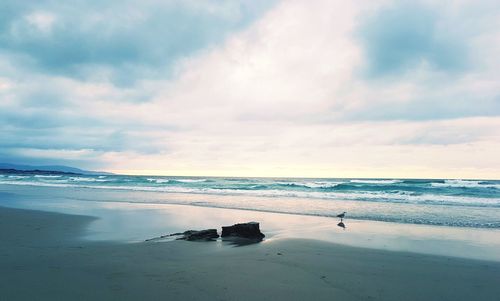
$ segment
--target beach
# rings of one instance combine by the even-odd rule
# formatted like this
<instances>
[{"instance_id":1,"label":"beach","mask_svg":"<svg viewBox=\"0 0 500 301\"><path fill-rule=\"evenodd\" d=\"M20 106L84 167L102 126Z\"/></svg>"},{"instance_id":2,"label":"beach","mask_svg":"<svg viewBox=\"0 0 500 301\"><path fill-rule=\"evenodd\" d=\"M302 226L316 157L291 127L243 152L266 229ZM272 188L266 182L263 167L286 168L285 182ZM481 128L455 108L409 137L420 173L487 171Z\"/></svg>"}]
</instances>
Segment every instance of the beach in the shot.
<instances>
[{"instance_id":1,"label":"beach","mask_svg":"<svg viewBox=\"0 0 500 301\"><path fill-rule=\"evenodd\" d=\"M1 0L0 13L0 301L133 300L259 300L500 301L500 30L500 1L333 1L35 1Z\"/></svg>"},{"instance_id":2,"label":"beach","mask_svg":"<svg viewBox=\"0 0 500 301\"><path fill-rule=\"evenodd\" d=\"M480 300L495 300L500 293L500 262L453 257L355 247L317 240L286 238L271 239L252 245L237 247L220 241L210 242L169 241L161 242L116 242L85 239L90 225L96 222L96 217L1 207L0 212L0 271L0 290L4 300L246 300Z\"/></svg>"}]
</instances>

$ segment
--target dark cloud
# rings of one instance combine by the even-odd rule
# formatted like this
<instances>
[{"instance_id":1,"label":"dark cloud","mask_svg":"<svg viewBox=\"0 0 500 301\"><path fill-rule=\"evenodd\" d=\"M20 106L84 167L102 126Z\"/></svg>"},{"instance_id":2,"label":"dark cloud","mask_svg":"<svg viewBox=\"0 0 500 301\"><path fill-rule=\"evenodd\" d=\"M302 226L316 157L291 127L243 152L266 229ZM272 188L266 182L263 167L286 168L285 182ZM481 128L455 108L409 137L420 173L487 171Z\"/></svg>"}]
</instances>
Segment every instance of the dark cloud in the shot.
<instances>
[{"instance_id":1,"label":"dark cloud","mask_svg":"<svg viewBox=\"0 0 500 301\"><path fill-rule=\"evenodd\" d=\"M211 45L221 42L229 33L242 28L250 22L265 9L271 5L271 1L253 1L249 4L237 1L215 1L203 2L173 1L79 1L66 2L62 1L19 1L5 0L0 5L0 49L13 54L18 61L26 68L33 68L41 72L76 77L94 76L100 69L117 84L127 85L134 82L137 78L165 76L169 74L173 63L178 59Z\"/></svg>"},{"instance_id":2,"label":"dark cloud","mask_svg":"<svg viewBox=\"0 0 500 301\"><path fill-rule=\"evenodd\" d=\"M396 75L413 69L424 63L437 70L453 73L463 71L468 65L466 37L455 36L452 30L448 30L447 26L439 23L441 17L436 8L430 8L423 5L403 0L389 7L384 7L373 15L367 17L361 26L358 33L363 46L367 62L366 71L369 76L375 78L388 75Z\"/></svg>"},{"instance_id":3,"label":"dark cloud","mask_svg":"<svg viewBox=\"0 0 500 301\"><path fill-rule=\"evenodd\" d=\"M75 160L64 158L44 158L25 156L10 152L6 149L2 149L0 152L0 163L22 164L33 165L37 166L40 165L69 165L74 167L89 168L89 169L96 168L102 168L102 163L95 160L89 159L85 159Z\"/></svg>"},{"instance_id":4,"label":"dark cloud","mask_svg":"<svg viewBox=\"0 0 500 301\"><path fill-rule=\"evenodd\" d=\"M129 128L113 130L108 128L87 126L78 128L73 127L50 129L22 128L4 127L0 126L0 130L3 134L0 138L0 145L2 149L26 149L49 150L57 149L62 150L80 150L84 149L91 150L95 152L123 152L127 151L142 154L155 154L169 150L166 138L170 134L167 132L162 132L162 139L156 134L138 131Z\"/></svg>"}]
</instances>

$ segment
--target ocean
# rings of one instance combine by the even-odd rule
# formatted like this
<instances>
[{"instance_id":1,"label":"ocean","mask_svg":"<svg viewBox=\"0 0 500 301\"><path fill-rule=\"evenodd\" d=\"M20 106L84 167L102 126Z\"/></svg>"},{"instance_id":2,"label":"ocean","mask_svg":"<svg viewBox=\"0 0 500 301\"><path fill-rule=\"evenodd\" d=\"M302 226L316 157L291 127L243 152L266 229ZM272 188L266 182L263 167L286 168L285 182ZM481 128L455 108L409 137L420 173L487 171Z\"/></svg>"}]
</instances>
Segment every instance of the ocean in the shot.
<instances>
[{"instance_id":1,"label":"ocean","mask_svg":"<svg viewBox=\"0 0 500 301\"><path fill-rule=\"evenodd\" d=\"M0 184L5 185L50 187L71 189L75 198L88 201L106 201L136 203L155 203L176 204L294 214L333 217L346 210L348 219L380 221L411 224L439 225L455 227L500 228L500 181L496 180L404 179L363 179L255 178L189 177L107 175L73 175L1 174ZM84 198L87 190L116 191L142 191L141 197L116 197L105 199Z\"/></svg>"}]
</instances>

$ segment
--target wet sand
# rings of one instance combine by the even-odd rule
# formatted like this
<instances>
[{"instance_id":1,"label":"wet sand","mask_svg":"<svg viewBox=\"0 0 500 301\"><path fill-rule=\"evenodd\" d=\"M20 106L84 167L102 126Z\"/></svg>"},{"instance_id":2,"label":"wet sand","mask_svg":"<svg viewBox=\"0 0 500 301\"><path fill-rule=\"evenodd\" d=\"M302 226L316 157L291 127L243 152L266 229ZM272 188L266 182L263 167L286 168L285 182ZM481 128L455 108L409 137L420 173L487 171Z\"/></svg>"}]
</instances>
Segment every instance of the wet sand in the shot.
<instances>
[{"instance_id":1,"label":"wet sand","mask_svg":"<svg viewBox=\"0 0 500 301\"><path fill-rule=\"evenodd\" d=\"M207 195L184 195L165 193L114 191L91 189L5 185L0 185L0 206L22 209L56 212L64 214L93 216L98 218L88 225L84 234L84 239L95 241L141 242L148 238L193 229L219 228L223 226L246 221L259 221L268 242L277 239L312 239L356 247L474 259L500 262L500 229L491 229L382 222L352 219L349 214L344 221L347 228L343 229L337 226L339 219L328 217L288 214L224 208L216 208L194 205L168 204L163 203L216 197Z\"/></svg>"},{"instance_id":2,"label":"wet sand","mask_svg":"<svg viewBox=\"0 0 500 301\"><path fill-rule=\"evenodd\" d=\"M500 294L500 263L493 262L352 247L312 240L296 239L276 239L258 244L241 247L234 247L221 242L192 242L178 241L158 243L122 243L94 242L80 239L94 218L90 217L5 208L0 208L0 290L5 300L244 300L495 300Z\"/></svg>"}]
</instances>

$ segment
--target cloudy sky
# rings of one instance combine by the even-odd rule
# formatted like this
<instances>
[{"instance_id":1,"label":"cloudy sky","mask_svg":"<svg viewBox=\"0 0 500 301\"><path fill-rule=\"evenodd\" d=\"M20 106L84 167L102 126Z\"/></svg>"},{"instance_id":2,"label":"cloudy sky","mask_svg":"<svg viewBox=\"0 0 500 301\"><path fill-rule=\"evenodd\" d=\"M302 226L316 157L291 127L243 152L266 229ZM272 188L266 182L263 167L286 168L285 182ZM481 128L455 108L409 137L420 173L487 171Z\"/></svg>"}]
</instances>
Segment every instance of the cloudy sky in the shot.
<instances>
[{"instance_id":1,"label":"cloudy sky","mask_svg":"<svg viewBox=\"0 0 500 301\"><path fill-rule=\"evenodd\" d=\"M137 174L253 176L500 178L500 6L497 0L415 1L293 1L162 1L158 0L132 1L32 1L4 0L0 3L0 162L32 164L64 164L85 168Z\"/></svg>"}]
</instances>

